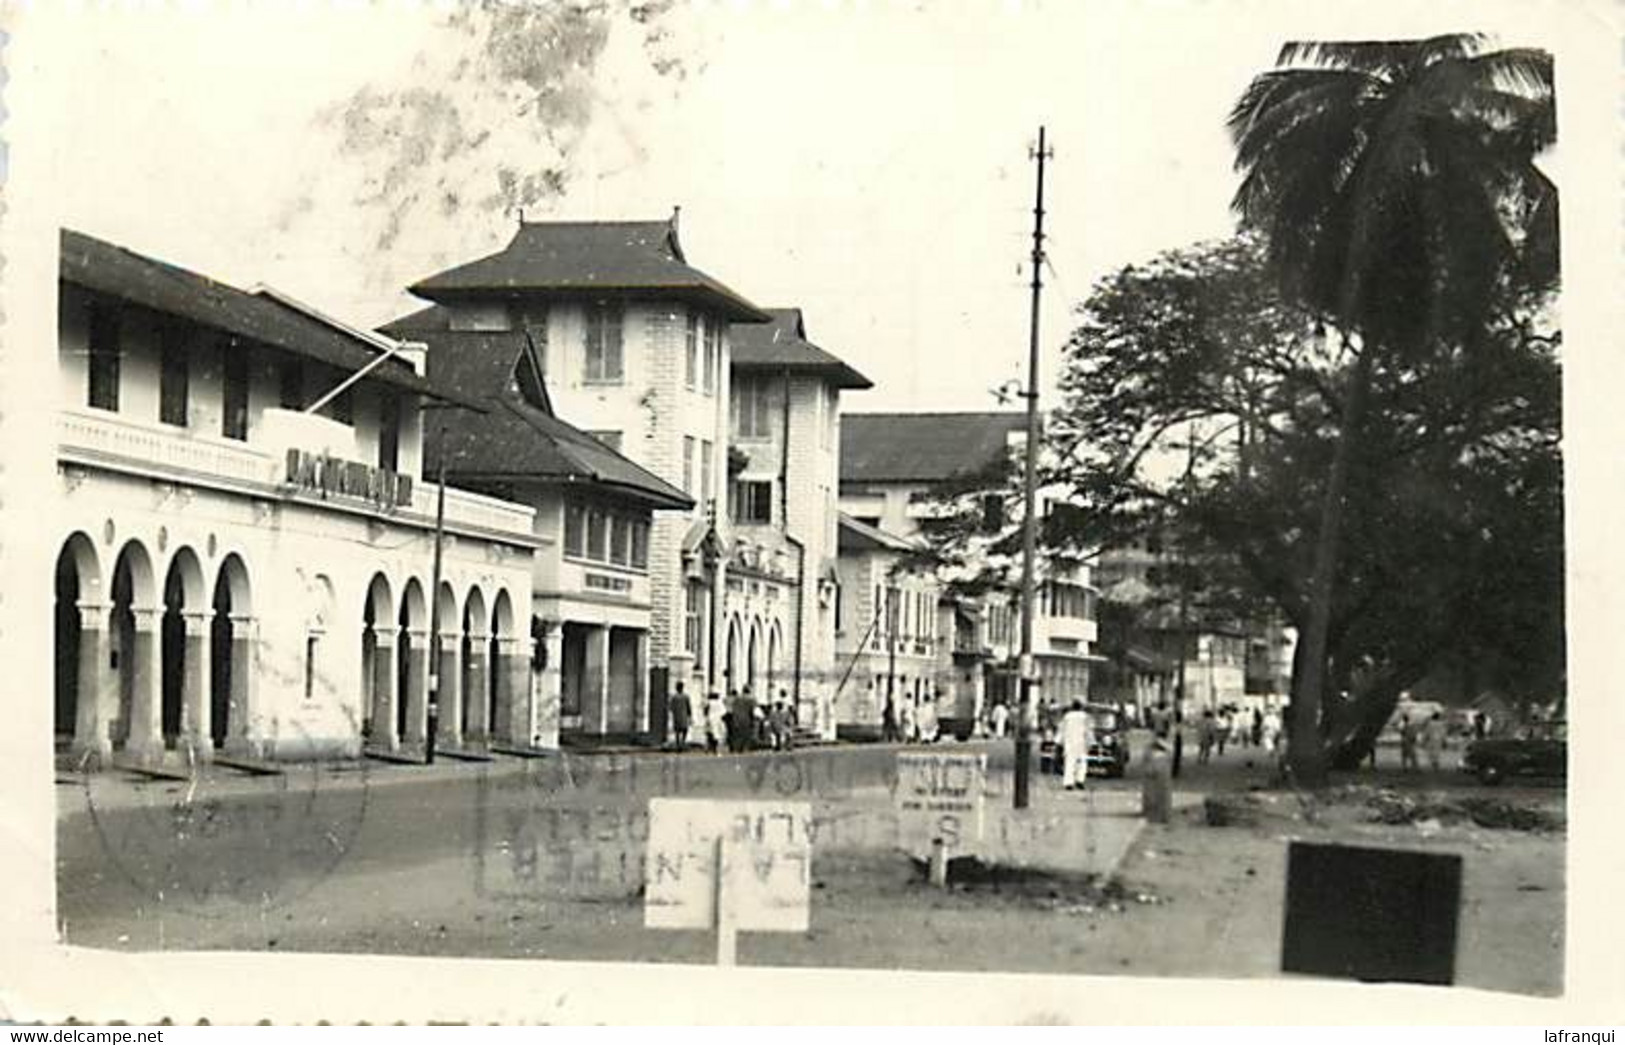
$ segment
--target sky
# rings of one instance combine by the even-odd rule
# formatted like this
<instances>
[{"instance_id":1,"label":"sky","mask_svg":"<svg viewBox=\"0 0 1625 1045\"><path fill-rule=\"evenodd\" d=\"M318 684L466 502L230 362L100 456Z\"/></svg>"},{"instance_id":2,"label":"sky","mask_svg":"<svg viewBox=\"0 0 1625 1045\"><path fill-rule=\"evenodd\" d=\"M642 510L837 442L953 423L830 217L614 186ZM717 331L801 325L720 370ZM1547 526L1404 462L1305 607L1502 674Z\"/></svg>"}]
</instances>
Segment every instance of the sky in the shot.
<instances>
[{"instance_id":1,"label":"sky","mask_svg":"<svg viewBox=\"0 0 1625 1045\"><path fill-rule=\"evenodd\" d=\"M681 205L681 238L690 261L761 305L803 307L811 339L848 360L876 383L843 404L854 410L974 410L999 408L990 389L1025 377L1035 167L1028 154L1042 123L1055 153L1047 173L1041 388L1050 390L1076 305L1102 275L1160 252L1231 232L1234 177L1224 118L1237 97L1287 38L1416 34L1460 27L1419 12L1307 14L1288 4L969 3L769 3L680 5L665 21L687 71L681 78L654 74L635 37L613 36L593 80L587 124L572 136L567 191L527 218L655 219ZM378 91L440 81L452 56L440 8L397 3L132 6L29 11L21 30L51 44L30 52L34 82L61 114L52 162L64 224L241 285L268 282L357 325L377 325L414 307L403 288L414 279L501 247L518 215L483 210L409 223L385 249L376 245L377 211L354 202L364 167L339 151L330 112L364 85ZM475 157L426 157L422 174L439 164L473 186L489 174ZM499 103L469 113L512 142L526 127Z\"/></svg>"}]
</instances>

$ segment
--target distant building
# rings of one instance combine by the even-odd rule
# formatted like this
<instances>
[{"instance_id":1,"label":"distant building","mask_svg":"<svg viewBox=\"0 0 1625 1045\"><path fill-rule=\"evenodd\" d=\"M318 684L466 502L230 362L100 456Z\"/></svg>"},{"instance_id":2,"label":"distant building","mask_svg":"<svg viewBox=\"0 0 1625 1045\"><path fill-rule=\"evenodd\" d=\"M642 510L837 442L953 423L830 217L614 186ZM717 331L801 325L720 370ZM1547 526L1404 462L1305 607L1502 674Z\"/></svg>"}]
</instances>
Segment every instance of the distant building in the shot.
<instances>
[{"instance_id":1,"label":"distant building","mask_svg":"<svg viewBox=\"0 0 1625 1045\"><path fill-rule=\"evenodd\" d=\"M189 764L224 754L258 758L354 757L368 744L383 749L422 748L428 730L429 675L440 676L441 737L530 741L536 726L529 633L535 520L526 506L458 490L445 490L445 556L440 589L430 590L437 488L422 480L422 405L476 405L424 373L423 348L353 329L269 289L247 292L74 231L62 232L58 288L58 493L55 513L40 522L55 531L55 728L60 747L83 760ZM430 635L431 599L439 604L439 636Z\"/></svg>"},{"instance_id":2,"label":"distant building","mask_svg":"<svg viewBox=\"0 0 1625 1045\"><path fill-rule=\"evenodd\" d=\"M902 567L914 543L842 514L839 525L839 592L836 607L835 654L841 673L836 685L835 714L839 736L871 740L881 735L886 707L890 706L896 723L902 720L904 704L916 709L935 694L938 683L938 609L941 587L931 575Z\"/></svg>"},{"instance_id":3,"label":"distant building","mask_svg":"<svg viewBox=\"0 0 1625 1045\"><path fill-rule=\"evenodd\" d=\"M1018 692L1020 637L1019 549L1014 555L1005 546L1019 547L1020 495L1009 483L1007 465L1025 444L1026 415L1012 412L846 414L842 426L840 509L855 520L909 542L919 539L923 520L936 510L935 493L951 479L966 487L966 496L982 499L989 532L985 555L1006 580L973 596L945 598L936 616L938 662L933 686L941 697L939 716L948 729L968 733L992 703L1014 703ZM1095 616L1096 593L1086 561L1044 553L1037 564L1033 641L1039 703L1059 705L1090 697L1090 666L1098 659L1092 649L1098 631ZM1040 492L1039 515L1049 513L1050 492ZM937 577L939 586L954 578Z\"/></svg>"}]
</instances>

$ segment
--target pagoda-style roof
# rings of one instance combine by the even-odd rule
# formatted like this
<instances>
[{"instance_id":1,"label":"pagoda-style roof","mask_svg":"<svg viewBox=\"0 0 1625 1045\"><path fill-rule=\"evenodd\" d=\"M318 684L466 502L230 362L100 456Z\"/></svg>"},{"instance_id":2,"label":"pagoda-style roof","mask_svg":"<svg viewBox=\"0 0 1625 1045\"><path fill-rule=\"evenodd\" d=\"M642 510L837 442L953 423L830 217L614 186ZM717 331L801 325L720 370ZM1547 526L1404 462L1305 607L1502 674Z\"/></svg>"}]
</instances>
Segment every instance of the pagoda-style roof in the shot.
<instances>
[{"instance_id":1,"label":"pagoda-style roof","mask_svg":"<svg viewBox=\"0 0 1625 1045\"><path fill-rule=\"evenodd\" d=\"M438 303L493 297L564 297L657 298L682 300L706 307L734 322L765 322L769 317L738 293L710 275L688 264L679 242L675 219L667 221L569 221L523 222L508 245L500 251L425 278L409 288L416 295Z\"/></svg>"},{"instance_id":2,"label":"pagoda-style roof","mask_svg":"<svg viewBox=\"0 0 1625 1045\"><path fill-rule=\"evenodd\" d=\"M813 373L824 377L840 388L863 389L873 388L873 382L836 356L808 340L803 316L800 308L770 308L765 311L771 318L769 323L737 324L730 331L731 365L734 370L771 370L777 372Z\"/></svg>"}]
</instances>

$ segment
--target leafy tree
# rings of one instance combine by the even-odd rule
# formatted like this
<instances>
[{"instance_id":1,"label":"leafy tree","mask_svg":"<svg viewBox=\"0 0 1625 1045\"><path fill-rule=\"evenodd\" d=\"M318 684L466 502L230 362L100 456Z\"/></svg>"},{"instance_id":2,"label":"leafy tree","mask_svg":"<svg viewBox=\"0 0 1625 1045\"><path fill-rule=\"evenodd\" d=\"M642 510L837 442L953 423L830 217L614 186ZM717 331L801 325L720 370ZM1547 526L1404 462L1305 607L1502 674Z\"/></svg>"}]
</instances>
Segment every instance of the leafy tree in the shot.
<instances>
[{"instance_id":1,"label":"leafy tree","mask_svg":"<svg viewBox=\"0 0 1625 1045\"><path fill-rule=\"evenodd\" d=\"M1157 532L1195 566L1189 581L1196 613L1247 620L1278 613L1302 630L1311 614L1318 510L1340 440L1344 390L1352 363L1309 313L1281 298L1261 242L1245 237L1165 254L1107 277L1086 302L1067 348L1062 407L1051 417L1051 439L1070 448L1052 478L1067 482L1076 495L1070 532L1049 537L1076 546L1113 546ZM1328 663L1335 688L1355 695L1321 720L1315 739L1347 762L1368 746L1401 691L1451 655L1482 663L1486 680L1550 683L1561 675L1562 552L1559 435L1560 402L1555 337L1541 333L1537 311L1498 321L1478 335L1472 352L1440 345L1422 366L1389 365L1372 377L1369 430L1348 463L1346 526L1336 565L1339 584L1328 629ZM1300 644L1295 679L1305 673Z\"/></svg>"},{"instance_id":2,"label":"leafy tree","mask_svg":"<svg viewBox=\"0 0 1625 1045\"><path fill-rule=\"evenodd\" d=\"M1286 298L1325 318L1338 333L1351 362L1338 393L1337 431L1315 528L1308 613L1295 689L1290 744L1293 768L1308 783L1323 778L1321 710L1352 471L1360 454L1374 378L1388 370L1413 367L1442 346L1476 348L1487 319L1503 312L1511 289L1543 290L1555 283L1556 191L1533 161L1555 138L1551 56L1535 50L1486 51L1483 37L1457 33L1413 42L1289 42L1279 53L1276 69L1255 78L1235 105L1229 122L1243 179L1232 204L1248 226L1264 233L1270 266Z\"/></svg>"}]
</instances>

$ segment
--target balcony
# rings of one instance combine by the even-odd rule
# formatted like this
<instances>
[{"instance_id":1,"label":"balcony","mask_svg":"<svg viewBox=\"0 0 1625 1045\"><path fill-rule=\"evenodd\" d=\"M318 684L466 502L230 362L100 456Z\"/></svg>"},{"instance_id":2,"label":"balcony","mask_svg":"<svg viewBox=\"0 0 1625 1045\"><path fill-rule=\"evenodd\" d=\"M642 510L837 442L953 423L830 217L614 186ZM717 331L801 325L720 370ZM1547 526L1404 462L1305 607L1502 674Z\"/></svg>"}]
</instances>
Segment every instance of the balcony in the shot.
<instances>
[{"instance_id":1,"label":"balcony","mask_svg":"<svg viewBox=\"0 0 1625 1045\"><path fill-rule=\"evenodd\" d=\"M531 508L447 486L445 502L445 519L448 530L468 530L504 536L519 534L530 537L533 531L534 512ZM430 483L413 483L410 511L432 522L436 509L437 485Z\"/></svg>"},{"instance_id":2,"label":"balcony","mask_svg":"<svg viewBox=\"0 0 1625 1045\"><path fill-rule=\"evenodd\" d=\"M1098 626L1096 620L1076 617L1058 616L1040 616L1035 618L1037 634L1034 638L1042 641L1055 640L1075 642L1082 644L1092 644L1097 640Z\"/></svg>"},{"instance_id":3,"label":"balcony","mask_svg":"<svg viewBox=\"0 0 1625 1045\"><path fill-rule=\"evenodd\" d=\"M364 498L339 495L324 497L322 492L290 484L286 457L255 445L130 421L112 414L62 412L58 422L59 459L65 464L103 468L177 483L299 503L313 503L338 511L365 515L421 528L434 525L437 487L433 484L411 483L410 502L388 509ZM446 526L451 531L533 542L534 512L531 508L448 487L445 503Z\"/></svg>"},{"instance_id":4,"label":"balcony","mask_svg":"<svg viewBox=\"0 0 1625 1045\"><path fill-rule=\"evenodd\" d=\"M59 415L58 434L60 456L64 461L103 466L176 481L233 488L269 486L277 482L279 462L274 456L240 442L202 437L150 425L136 424L114 415L65 412Z\"/></svg>"}]
</instances>

